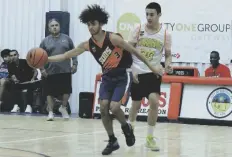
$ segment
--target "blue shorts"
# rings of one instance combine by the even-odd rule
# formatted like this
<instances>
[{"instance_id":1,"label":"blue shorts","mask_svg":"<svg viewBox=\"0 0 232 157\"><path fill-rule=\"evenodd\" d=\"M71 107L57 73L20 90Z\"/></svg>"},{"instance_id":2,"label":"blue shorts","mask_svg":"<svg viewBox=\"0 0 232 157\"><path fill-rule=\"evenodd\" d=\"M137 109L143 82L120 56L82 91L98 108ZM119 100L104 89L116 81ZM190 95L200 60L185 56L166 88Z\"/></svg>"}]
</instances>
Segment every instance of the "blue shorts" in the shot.
<instances>
[{"instance_id":1,"label":"blue shorts","mask_svg":"<svg viewBox=\"0 0 232 157\"><path fill-rule=\"evenodd\" d=\"M102 82L100 86L99 95L99 99L102 100L107 100L111 101L120 102L124 105L126 104L129 99L130 90L133 77L132 76L132 72L124 72L126 73L113 77L112 77L104 75L102 77Z\"/></svg>"}]
</instances>

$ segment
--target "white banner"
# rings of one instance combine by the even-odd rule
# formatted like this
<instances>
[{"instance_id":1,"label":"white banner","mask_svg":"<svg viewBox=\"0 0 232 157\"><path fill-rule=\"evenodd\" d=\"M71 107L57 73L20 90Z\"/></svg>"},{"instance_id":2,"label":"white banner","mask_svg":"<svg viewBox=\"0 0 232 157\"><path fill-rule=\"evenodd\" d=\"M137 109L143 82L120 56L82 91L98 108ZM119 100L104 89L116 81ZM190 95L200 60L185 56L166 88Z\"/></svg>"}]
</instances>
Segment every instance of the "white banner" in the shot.
<instances>
[{"instance_id":1,"label":"white banner","mask_svg":"<svg viewBox=\"0 0 232 157\"><path fill-rule=\"evenodd\" d=\"M222 120L231 121L232 119L232 114L231 116L232 110L232 86L228 87L209 86L205 85L206 86L194 85L185 85L183 93L183 97L180 116L182 118L190 118L203 119L214 120L212 119L218 120Z\"/></svg>"},{"instance_id":2,"label":"white banner","mask_svg":"<svg viewBox=\"0 0 232 157\"><path fill-rule=\"evenodd\" d=\"M203 0L205 1L197 0L192 1L180 0L162 0L158 1L161 5L162 11L162 15L160 20L172 35L172 50L173 62L198 62L209 63L209 56L211 51L215 50L219 52L221 56L221 63L229 63L232 58L232 47L231 36L232 32L231 21L232 14L231 5L231 0L224 0L223 3L218 3L218 0ZM146 21L145 7L151 0L136 1L136 2L129 0L116 0L115 3L115 10L113 18L115 24L117 24L117 32L119 32L123 35L125 39L128 39L128 35L131 30L141 23L145 23ZM217 8L215 11L215 4L217 4ZM180 9L173 9L175 8L182 8Z\"/></svg>"},{"instance_id":3,"label":"white banner","mask_svg":"<svg viewBox=\"0 0 232 157\"><path fill-rule=\"evenodd\" d=\"M158 108L159 117L167 117L168 113L169 102L170 96L170 84L162 84L161 87L161 94L159 102L160 103L159 110ZM149 104L147 99L143 99L145 100L142 100L141 107L138 114L140 116L147 116L148 114ZM96 91L94 107L94 113L100 113L100 105L98 100L99 96L99 90L101 81L97 83ZM131 106L132 102L131 98L130 97L129 100L126 106L127 107L121 106L121 107L125 114L126 115L130 114L129 113L129 110Z\"/></svg>"}]
</instances>

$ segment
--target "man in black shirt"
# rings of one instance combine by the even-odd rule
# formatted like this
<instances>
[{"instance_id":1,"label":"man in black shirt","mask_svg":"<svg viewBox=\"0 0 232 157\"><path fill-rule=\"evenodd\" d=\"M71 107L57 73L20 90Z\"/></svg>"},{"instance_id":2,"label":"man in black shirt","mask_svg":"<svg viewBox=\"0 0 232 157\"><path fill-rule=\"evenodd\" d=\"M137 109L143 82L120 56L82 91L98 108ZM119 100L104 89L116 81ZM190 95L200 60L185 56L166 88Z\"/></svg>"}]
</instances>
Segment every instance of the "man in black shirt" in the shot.
<instances>
[{"instance_id":1,"label":"man in black shirt","mask_svg":"<svg viewBox=\"0 0 232 157\"><path fill-rule=\"evenodd\" d=\"M10 54L10 62L8 65L9 78L5 83L5 85L6 89L19 90L27 90L27 106L25 112L28 113L32 113L32 107L31 107L33 100L33 90L37 89L40 85L40 81L36 81L38 73L38 71L37 70L30 67L25 59L19 59L19 55L17 51L18 50L11 50ZM17 103L18 103L19 99L17 95L16 97L16 103L14 106L14 107L11 112L19 112L20 110L20 108Z\"/></svg>"},{"instance_id":2,"label":"man in black shirt","mask_svg":"<svg viewBox=\"0 0 232 157\"><path fill-rule=\"evenodd\" d=\"M10 59L11 61L9 65L8 64L9 77L14 80L15 83L20 83L24 82L31 81L35 80L37 78L38 72L37 70L32 68L28 65L26 60L24 59L19 59L19 55L17 51L15 50L11 50L10 55Z\"/></svg>"}]
</instances>

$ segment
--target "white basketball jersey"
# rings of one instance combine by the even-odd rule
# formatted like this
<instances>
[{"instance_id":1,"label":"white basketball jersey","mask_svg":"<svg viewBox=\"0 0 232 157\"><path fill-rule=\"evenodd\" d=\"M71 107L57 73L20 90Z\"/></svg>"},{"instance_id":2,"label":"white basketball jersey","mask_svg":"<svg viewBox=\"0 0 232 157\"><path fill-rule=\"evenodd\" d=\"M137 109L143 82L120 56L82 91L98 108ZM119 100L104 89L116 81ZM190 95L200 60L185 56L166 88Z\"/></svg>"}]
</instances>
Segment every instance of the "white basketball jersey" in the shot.
<instances>
[{"instance_id":1,"label":"white basketball jersey","mask_svg":"<svg viewBox=\"0 0 232 157\"><path fill-rule=\"evenodd\" d=\"M164 48L165 41L166 35L166 30L161 24L160 30L157 32L153 34L149 34L145 29L146 25L144 24L145 25L141 25L138 33L137 40L136 48L139 49L142 54L148 59L152 66L162 66L161 63L162 56ZM133 54L133 61L132 70L139 74L144 73L148 73L152 71L148 68L146 64L145 64L141 61L135 56Z\"/></svg>"}]
</instances>

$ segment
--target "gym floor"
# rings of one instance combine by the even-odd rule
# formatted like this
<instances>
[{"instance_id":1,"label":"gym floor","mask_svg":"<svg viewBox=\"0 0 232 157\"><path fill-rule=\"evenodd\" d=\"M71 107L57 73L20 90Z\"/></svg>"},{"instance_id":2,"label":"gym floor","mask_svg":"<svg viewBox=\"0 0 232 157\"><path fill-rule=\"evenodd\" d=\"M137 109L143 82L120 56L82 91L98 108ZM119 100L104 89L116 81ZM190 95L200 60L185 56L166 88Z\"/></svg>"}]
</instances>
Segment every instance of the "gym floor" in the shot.
<instances>
[{"instance_id":1,"label":"gym floor","mask_svg":"<svg viewBox=\"0 0 232 157\"><path fill-rule=\"evenodd\" d=\"M72 118L68 121L64 121L62 118L58 117L52 122L47 122L45 116L10 115L0 114L0 157L102 157L101 152L107 144L108 138L102 124L101 120L93 119ZM115 133L119 141L120 149L114 152L109 156L122 157L232 157L232 136L230 127L220 126L189 125L185 124L165 123L158 123L155 132L156 136L159 138L160 152L154 152L146 149L144 145L146 134L146 122L137 122L135 130L136 142L133 147L127 147L125 141L124 136L121 132L121 128L118 122L115 119L114 124Z\"/></svg>"}]
</instances>

